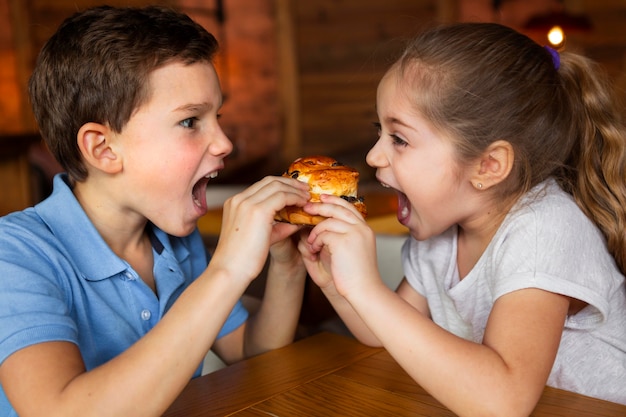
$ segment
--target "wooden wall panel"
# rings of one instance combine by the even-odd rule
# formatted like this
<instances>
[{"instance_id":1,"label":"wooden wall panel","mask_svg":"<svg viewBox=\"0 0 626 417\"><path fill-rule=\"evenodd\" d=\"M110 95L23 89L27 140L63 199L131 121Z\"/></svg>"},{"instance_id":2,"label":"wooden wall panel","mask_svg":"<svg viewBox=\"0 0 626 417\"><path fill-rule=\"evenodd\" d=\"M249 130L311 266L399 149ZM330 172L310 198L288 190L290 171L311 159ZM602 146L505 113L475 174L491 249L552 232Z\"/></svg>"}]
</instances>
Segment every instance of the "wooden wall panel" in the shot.
<instances>
[{"instance_id":1,"label":"wooden wall panel","mask_svg":"<svg viewBox=\"0 0 626 417\"><path fill-rule=\"evenodd\" d=\"M21 155L10 159L0 159L0 216L4 215L17 210L20 210L33 204L31 192L30 175L30 167L26 155Z\"/></svg>"},{"instance_id":2,"label":"wooden wall panel","mask_svg":"<svg viewBox=\"0 0 626 417\"><path fill-rule=\"evenodd\" d=\"M313 2L293 1L299 77L301 116L301 154L328 154L357 167L366 181L374 174L364 163L365 153L374 142L377 133L371 123L376 121L375 98L377 84L390 63L402 50L406 37L418 31L424 25L437 19L437 2L430 0L395 0L383 1L346 0L340 1L321 0Z\"/></svg>"},{"instance_id":3,"label":"wooden wall panel","mask_svg":"<svg viewBox=\"0 0 626 417\"><path fill-rule=\"evenodd\" d=\"M468 19L462 12L469 8L474 17L486 21L495 17L489 0L225 0L226 20L222 27L216 26L211 11L217 0L109 0L111 5L170 4L187 12L216 35L226 50L226 58L217 65L228 96L221 121L237 148L217 182L248 183L264 175L277 173L296 156L317 153L329 154L358 167L365 180L373 174L364 163L365 154L376 138L376 130L370 125L375 119L375 94L378 81L390 63L402 50L404 39L429 24L443 20ZM25 95L26 85L37 51L62 20L74 12L103 2L98 0L0 0L0 19L10 17L10 25L0 23L0 58L3 64L0 79L1 134L35 131L35 127ZM564 0L566 7L587 13L595 24L592 32L570 35L570 45L602 63L616 81L618 90L626 95L626 0ZM528 8L545 0L506 0ZM12 38L7 41L7 30L10 26ZM9 85L13 77L17 84Z\"/></svg>"}]
</instances>

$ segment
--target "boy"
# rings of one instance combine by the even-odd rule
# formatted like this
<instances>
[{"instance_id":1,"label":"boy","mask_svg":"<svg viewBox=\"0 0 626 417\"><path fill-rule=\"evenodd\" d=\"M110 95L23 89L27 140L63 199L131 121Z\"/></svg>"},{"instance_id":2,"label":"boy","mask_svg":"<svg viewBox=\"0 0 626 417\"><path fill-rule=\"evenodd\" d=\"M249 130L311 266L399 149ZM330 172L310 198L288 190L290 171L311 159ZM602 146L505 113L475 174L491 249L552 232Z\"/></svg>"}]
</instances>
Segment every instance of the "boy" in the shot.
<instances>
[{"instance_id":1,"label":"boy","mask_svg":"<svg viewBox=\"0 0 626 417\"><path fill-rule=\"evenodd\" d=\"M274 214L287 205L304 205L309 197L307 186L291 178L267 177L225 203L220 239L209 265L196 222L206 211L206 185L223 167L223 160L233 148L217 122L222 98L217 76L211 60L217 49L216 39L186 16L167 9L97 7L68 18L42 50L30 82L30 96L43 138L67 173L55 177L53 194L37 206L0 218L0 416L29 415L162 415L191 378L200 372L202 359L211 347L226 364L290 343L295 334L306 274L290 235L298 230L297 226L273 223ZM265 295L257 314L249 315L238 299L252 280L261 272L269 252L270 260Z\"/></svg>"}]
</instances>

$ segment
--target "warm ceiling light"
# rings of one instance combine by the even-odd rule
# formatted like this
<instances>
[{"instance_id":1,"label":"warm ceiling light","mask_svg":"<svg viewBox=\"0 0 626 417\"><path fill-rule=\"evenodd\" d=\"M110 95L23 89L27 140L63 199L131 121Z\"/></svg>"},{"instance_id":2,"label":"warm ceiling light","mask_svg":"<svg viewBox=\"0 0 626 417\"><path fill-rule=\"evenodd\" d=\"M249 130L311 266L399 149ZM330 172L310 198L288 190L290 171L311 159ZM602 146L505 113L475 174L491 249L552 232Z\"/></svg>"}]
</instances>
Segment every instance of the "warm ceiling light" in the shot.
<instances>
[{"instance_id":1,"label":"warm ceiling light","mask_svg":"<svg viewBox=\"0 0 626 417\"><path fill-rule=\"evenodd\" d=\"M562 29L558 26L553 26L548 33L547 36L548 41L553 48L558 49L562 48L565 43L565 35Z\"/></svg>"}]
</instances>

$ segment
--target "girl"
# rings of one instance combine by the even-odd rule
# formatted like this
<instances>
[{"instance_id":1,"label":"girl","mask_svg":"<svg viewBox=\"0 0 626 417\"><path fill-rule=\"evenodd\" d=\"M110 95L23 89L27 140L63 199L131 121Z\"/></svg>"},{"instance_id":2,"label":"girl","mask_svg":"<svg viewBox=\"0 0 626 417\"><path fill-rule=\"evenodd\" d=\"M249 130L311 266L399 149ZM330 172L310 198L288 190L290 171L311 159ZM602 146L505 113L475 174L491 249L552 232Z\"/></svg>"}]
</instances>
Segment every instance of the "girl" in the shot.
<instances>
[{"instance_id":1,"label":"girl","mask_svg":"<svg viewBox=\"0 0 626 417\"><path fill-rule=\"evenodd\" d=\"M417 382L458 415L529 415L546 385L626 404L626 292L624 286L626 244L625 129L607 83L596 66L582 56L545 49L525 36L498 24L468 23L434 28L417 37L381 80L377 94L379 138L367 157L368 164L376 168L379 182L398 191L398 220L409 228L411 236L402 248L405 277L394 293L383 284L375 262L375 236L355 210L340 199L323 195L322 204L304 206L308 212L333 218L318 224L300 244L306 267L355 336L365 344L385 347Z\"/></svg>"}]
</instances>

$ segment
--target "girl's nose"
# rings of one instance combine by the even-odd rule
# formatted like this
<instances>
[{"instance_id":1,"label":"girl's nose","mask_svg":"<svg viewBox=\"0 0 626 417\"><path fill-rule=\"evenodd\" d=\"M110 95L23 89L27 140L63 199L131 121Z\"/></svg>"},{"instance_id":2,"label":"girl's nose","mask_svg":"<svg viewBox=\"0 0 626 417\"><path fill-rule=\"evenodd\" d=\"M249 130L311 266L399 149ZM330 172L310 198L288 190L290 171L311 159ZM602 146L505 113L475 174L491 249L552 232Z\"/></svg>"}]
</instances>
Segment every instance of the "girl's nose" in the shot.
<instances>
[{"instance_id":1,"label":"girl's nose","mask_svg":"<svg viewBox=\"0 0 626 417\"><path fill-rule=\"evenodd\" d=\"M369 151L366 156L366 163L370 166L376 168L383 166L385 163L385 157L383 153L380 148L380 141L379 139Z\"/></svg>"}]
</instances>

